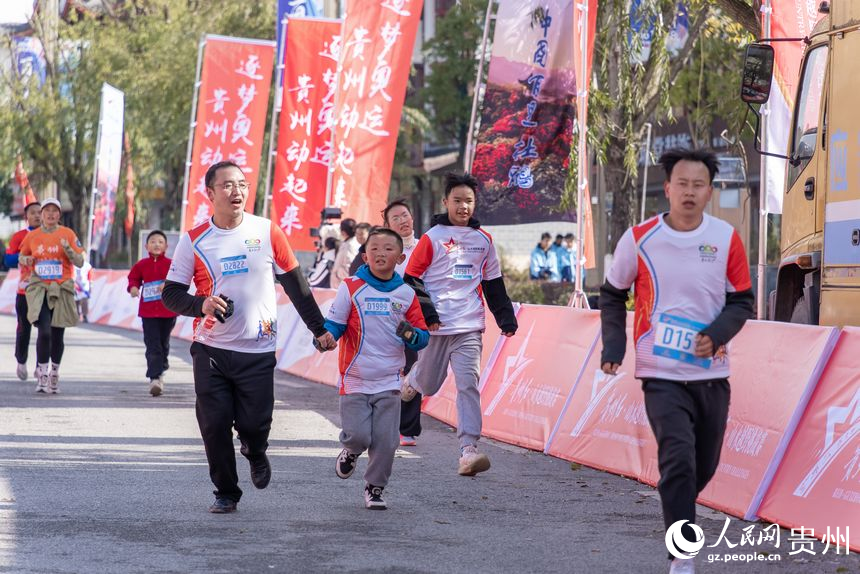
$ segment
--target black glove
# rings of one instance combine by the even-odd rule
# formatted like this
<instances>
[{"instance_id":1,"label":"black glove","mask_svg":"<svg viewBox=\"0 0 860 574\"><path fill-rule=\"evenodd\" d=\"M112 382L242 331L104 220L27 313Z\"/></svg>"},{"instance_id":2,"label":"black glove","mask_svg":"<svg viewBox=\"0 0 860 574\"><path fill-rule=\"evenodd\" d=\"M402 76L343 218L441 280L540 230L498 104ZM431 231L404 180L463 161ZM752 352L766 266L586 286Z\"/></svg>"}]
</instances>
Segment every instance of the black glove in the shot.
<instances>
[{"instance_id":1,"label":"black glove","mask_svg":"<svg viewBox=\"0 0 860 574\"><path fill-rule=\"evenodd\" d=\"M217 309L214 313L215 318L221 323L225 323L226 319L230 318L234 312L234 302L226 296L222 294L220 294L217 296L226 302L227 308L226 312L223 313Z\"/></svg>"},{"instance_id":2,"label":"black glove","mask_svg":"<svg viewBox=\"0 0 860 574\"><path fill-rule=\"evenodd\" d=\"M405 343L411 343L416 334L413 325L403 319L397 327L396 332L397 336L401 338Z\"/></svg>"}]
</instances>

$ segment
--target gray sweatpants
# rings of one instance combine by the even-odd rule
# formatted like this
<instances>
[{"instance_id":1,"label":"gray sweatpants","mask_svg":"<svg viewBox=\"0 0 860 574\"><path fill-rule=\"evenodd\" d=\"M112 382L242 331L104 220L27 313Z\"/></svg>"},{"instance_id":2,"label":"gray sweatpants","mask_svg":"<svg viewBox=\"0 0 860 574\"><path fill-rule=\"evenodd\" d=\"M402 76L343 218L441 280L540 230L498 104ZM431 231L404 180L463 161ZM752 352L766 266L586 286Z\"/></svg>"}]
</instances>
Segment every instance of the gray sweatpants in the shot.
<instances>
[{"instance_id":1,"label":"gray sweatpants","mask_svg":"<svg viewBox=\"0 0 860 574\"><path fill-rule=\"evenodd\" d=\"M368 450L369 460L364 477L366 482L374 486L383 487L387 485L392 469L395 451L399 445L399 430L401 403L399 390L368 394L357 393L340 395L341 426L340 441L351 454L360 454Z\"/></svg>"},{"instance_id":2,"label":"gray sweatpants","mask_svg":"<svg viewBox=\"0 0 860 574\"><path fill-rule=\"evenodd\" d=\"M458 416L457 432L461 448L472 445L477 445L482 429L482 414L478 386L480 374L480 363L482 351L482 333L478 331L469 333L450 335L431 335L429 345L418 354L418 360L412 371L412 383L423 395L434 395L441 387L446 377L449 363L454 374L457 391L456 405Z\"/></svg>"}]
</instances>

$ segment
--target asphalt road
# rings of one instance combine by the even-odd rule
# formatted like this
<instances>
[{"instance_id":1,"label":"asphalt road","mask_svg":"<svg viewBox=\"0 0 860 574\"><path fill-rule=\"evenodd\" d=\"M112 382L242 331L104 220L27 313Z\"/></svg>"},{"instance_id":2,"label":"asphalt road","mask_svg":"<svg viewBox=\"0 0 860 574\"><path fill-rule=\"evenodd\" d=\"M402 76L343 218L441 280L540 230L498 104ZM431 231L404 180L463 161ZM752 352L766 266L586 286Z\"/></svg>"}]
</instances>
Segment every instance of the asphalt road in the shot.
<instances>
[{"instance_id":1,"label":"asphalt road","mask_svg":"<svg viewBox=\"0 0 860 574\"><path fill-rule=\"evenodd\" d=\"M475 572L668 573L658 499L653 490L634 481L574 465L536 453L488 441L481 448L492 458L492 470L473 479L456 475L457 439L450 428L426 416L418 447L400 450L386 495L389 511L375 512L364 510L361 478L365 457L351 480L341 480L334 474L334 459L339 451L337 397L334 389L278 374L270 453L274 479L265 491L252 488L245 459L239 457L240 480L245 494L235 515L212 515L206 511L213 498L202 444L196 425L188 343L176 339L164 397L148 396L141 334L87 325L68 330L59 396L35 395L33 380L23 383L14 376L14 318L0 315L0 504L0 573L56 573ZM756 552L749 547L705 549L697 559L697 572L759 573L860 572L859 557L810 554L789 555L788 532L783 531L780 549L759 547L780 556L780 562L708 563L706 553ZM718 539L726 516L703 508L699 523L709 541ZM727 534L737 542L747 524L733 518Z\"/></svg>"}]
</instances>

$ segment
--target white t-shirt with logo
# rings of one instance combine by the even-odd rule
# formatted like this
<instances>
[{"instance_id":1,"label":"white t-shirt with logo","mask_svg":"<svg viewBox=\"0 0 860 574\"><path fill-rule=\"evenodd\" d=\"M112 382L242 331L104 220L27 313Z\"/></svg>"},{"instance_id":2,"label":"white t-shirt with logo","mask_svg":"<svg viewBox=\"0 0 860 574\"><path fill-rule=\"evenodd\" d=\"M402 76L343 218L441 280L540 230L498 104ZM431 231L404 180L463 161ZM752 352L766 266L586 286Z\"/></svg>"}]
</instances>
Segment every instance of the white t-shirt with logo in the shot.
<instances>
[{"instance_id":1,"label":"white t-shirt with logo","mask_svg":"<svg viewBox=\"0 0 860 574\"><path fill-rule=\"evenodd\" d=\"M618 243L607 281L617 289L626 290L635 285L635 312L634 335L636 351L635 377L689 381L729 377L729 363L727 351L722 348L713 359L694 357L695 336L715 320L725 306L727 293L743 291L751 288L749 268L744 246L738 234L729 223L706 214L698 229L687 232L674 231L664 221L663 213L627 230Z\"/></svg>"},{"instance_id":2,"label":"white t-shirt with logo","mask_svg":"<svg viewBox=\"0 0 860 574\"><path fill-rule=\"evenodd\" d=\"M435 225L422 236L410 257L405 273L422 279L440 318L442 327L430 335L446 335L485 331L485 314L481 281L501 278L501 268L491 236L483 230L462 226Z\"/></svg>"},{"instance_id":3,"label":"white t-shirt with logo","mask_svg":"<svg viewBox=\"0 0 860 574\"><path fill-rule=\"evenodd\" d=\"M274 275L292 271L298 263L282 230L270 220L245 213L240 225L230 230L220 229L210 219L182 236L175 251L167 280L184 284L194 283L197 296L224 295L234 302L234 314L223 324L209 316L195 319L194 340L216 348L253 353L273 352L276 347L277 313Z\"/></svg>"}]
</instances>

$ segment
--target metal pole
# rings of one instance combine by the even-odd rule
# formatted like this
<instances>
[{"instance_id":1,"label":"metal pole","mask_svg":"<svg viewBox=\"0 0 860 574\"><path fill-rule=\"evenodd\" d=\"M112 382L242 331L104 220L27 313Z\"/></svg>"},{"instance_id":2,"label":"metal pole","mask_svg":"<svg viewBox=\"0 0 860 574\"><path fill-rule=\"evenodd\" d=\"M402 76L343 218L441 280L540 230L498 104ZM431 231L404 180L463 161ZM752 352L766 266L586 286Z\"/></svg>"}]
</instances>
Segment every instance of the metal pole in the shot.
<instances>
[{"instance_id":1,"label":"metal pole","mask_svg":"<svg viewBox=\"0 0 860 574\"><path fill-rule=\"evenodd\" d=\"M184 178L184 182L181 209L180 234L185 230L185 218L187 209L190 186L189 177L192 164L192 157L194 133L197 123L197 110L199 90L201 83L201 73L203 54L206 42L205 35L199 44L197 66L193 94L192 107L189 126L189 134Z\"/></svg>"},{"instance_id":2,"label":"metal pole","mask_svg":"<svg viewBox=\"0 0 860 574\"><path fill-rule=\"evenodd\" d=\"M488 39L489 25L492 15L492 8L495 0L489 0L486 13L478 67L474 89L472 106L465 150L464 165L464 171L468 173L471 169L473 156L474 136L478 104L482 82L483 70Z\"/></svg>"},{"instance_id":3,"label":"metal pole","mask_svg":"<svg viewBox=\"0 0 860 574\"><path fill-rule=\"evenodd\" d=\"M283 95L285 92L282 82L284 70L284 56L286 41L286 35L287 25L289 18L285 17L282 23L281 37L282 41L279 49L275 88L270 130L269 147L262 216L268 218L269 202L271 198L271 184L272 170L277 150L275 150L275 135L282 106Z\"/></svg>"},{"instance_id":4,"label":"metal pole","mask_svg":"<svg viewBox=\"0 0 860 574\"><path fill-rule=\"evenodd\" d=\"M97 177L99 160L100 144L102 136L102 131L104 111L104 82L101 91L102 96L101 98L100 109L94 160L92 181L87 223L87 233L86 254L89 259L91 256L92 237L95 203L98 192L97 185Z\"/></svg>"},{"instance_id":5,"label":"metal pole","mask_svg":"<svg viewBox=\"0 0 860 574\"><path fill-rule=\"evenodd\" d=\"M767 157L762 154L761 159L759 194L760 194L759 216L758 259L757 268L758 272L757 283L757 319L762 320L767 319L767 299L768 299L766 278L767 266L767 238L768 228L767 205ZM763 32L765 37L771 37L771 17L772 7L770 0L765 0L762 9L764 13ZM766 138L770 104L764 104L761 123L761 140L766 148Z\"/></svg>"},{"instance_id":6,"label":"metal pole","mask_svg":"<svg viewBox=\"0 0 860 574\"><path fill-rule=\"evenodd\" d=\"M577 225L578 249L576 255L577 261L573 268L575 289L571 304L574 308L589 309L587 298L583 290L583 282L581 270L583 255L585 251L583 218L584 210L584 192L588 184L586 173L587 165L586 136L586 104L588 92L587 64L588 36L588 1L584 0L575 4L580 13L580 72L577 76L578 132L577 161Z\"/></svg>"},{"instance_id":7,"label":"metal pole","mask_svg":"<svg viewBox=\"0 0 860 574\"><path fill-rule=\"evenodd\" d=\"M643 177L641 201L640 223L644 222L645 218L645 207L647 192L648 172L650 160L650 147L652 131L652 124L648 121L645 125L647 130L645 152L645 160L643 173Z\"/></svg>"}]
</instances>

